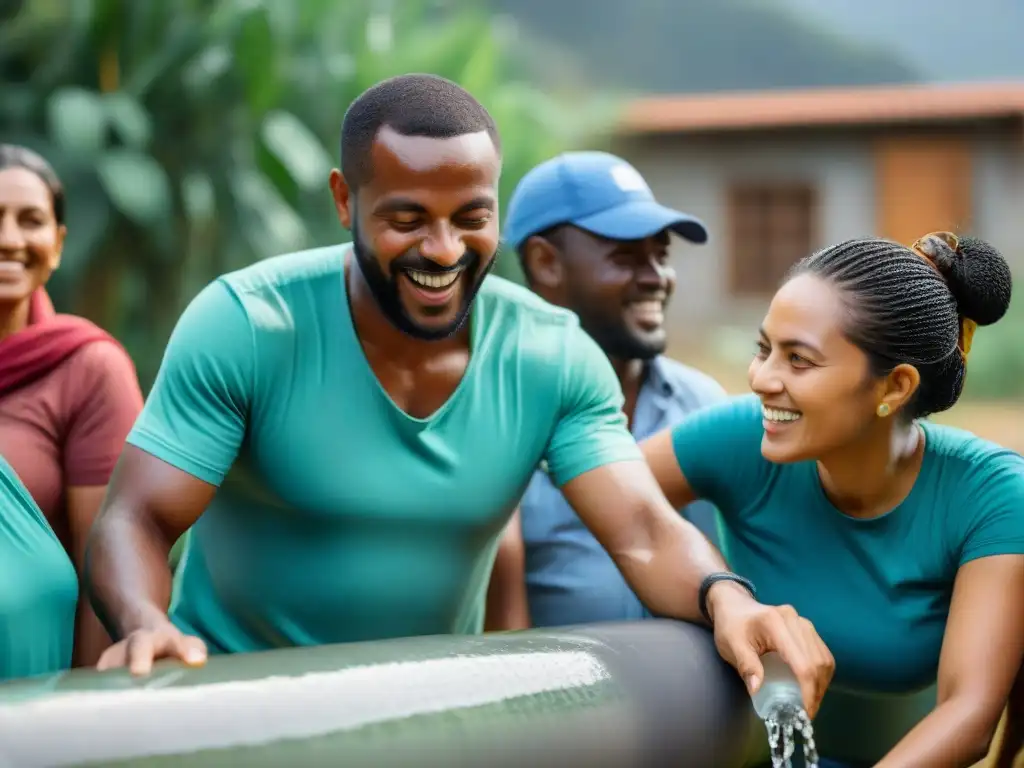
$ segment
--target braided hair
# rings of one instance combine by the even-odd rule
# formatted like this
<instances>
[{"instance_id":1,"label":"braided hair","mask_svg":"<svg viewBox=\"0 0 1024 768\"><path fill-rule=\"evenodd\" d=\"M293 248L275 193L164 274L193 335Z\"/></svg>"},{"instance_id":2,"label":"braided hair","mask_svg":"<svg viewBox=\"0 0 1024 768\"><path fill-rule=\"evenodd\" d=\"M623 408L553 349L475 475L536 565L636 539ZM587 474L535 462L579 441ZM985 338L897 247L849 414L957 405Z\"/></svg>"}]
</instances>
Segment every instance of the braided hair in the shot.
<instances>
[{"instance_id":1,"label":"braided hair","mask_svg":"<svg viewBox=\"0 0 1024 768\"><path fill-rule=\"evenodd\" d=\"M820 250L796 263L787 278L809 273L828 281L838 289L846 310L845 336L866 354L872 375L883 377L900 364L912 364L920 374L920 386L906 408L907 417L920 418L952 408L962 393L967 365L959 347L962 318L968 318L980 326L996 323L1008 311L1012 286L1010 269L1002 256L987 242L973 238L960 238L958 249L934 236L928 239L928 258L903 245L883 239L853 239Z\"/></svg>"}]
</instances>

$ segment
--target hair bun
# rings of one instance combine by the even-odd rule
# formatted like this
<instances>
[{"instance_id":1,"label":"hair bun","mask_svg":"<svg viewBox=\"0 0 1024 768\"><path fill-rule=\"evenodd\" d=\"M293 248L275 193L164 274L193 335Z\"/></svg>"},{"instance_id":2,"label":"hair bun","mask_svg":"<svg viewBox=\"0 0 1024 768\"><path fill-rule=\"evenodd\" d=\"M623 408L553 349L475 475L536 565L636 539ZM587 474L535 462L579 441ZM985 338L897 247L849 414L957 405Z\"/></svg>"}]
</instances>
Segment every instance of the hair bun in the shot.
<instances>
[{"instance_id":1,"label":"hair bun","mask_svg":"<svg viewBox=\"0 0 1024 768\"><path fill-rule=\"evenodd\" d=\"M981 326L993 324L1001 319L1009 309L1012 287L1011 271L1006 261L996 249L984 240L969 237L959 238L959 249L955 250L939 235L930 235L921 239L919 247L943 274L957 303L960 314L972 320Z\"/></svg>"}]
</instances>

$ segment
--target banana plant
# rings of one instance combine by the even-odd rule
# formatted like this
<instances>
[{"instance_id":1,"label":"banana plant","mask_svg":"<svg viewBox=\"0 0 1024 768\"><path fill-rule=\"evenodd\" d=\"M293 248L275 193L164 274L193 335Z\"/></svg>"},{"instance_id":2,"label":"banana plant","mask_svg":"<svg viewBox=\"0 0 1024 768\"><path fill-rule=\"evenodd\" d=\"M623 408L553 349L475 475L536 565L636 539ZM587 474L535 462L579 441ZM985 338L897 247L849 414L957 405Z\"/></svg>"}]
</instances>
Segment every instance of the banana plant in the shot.
<instances>
[{"instance_id":1,"label":"banana plant","mask_svg":"<svg viewBox=\"0 0 1024 768\"><path fill-rule=\"evenodd\" d=\"M614 106L605 100L545 93L516 77L515 41L473 1L404 0L393 5L381 0L167 0L158 3L133 0L2 0L0 10L0 141L29 145L51 160L67 187L69 236L61 270L51 286L58 306L88 316L120 336L134 357L145 385L153 379L169 331L186 302L214 276L276 254L344 239L325 184L330 168L337 163L340 128L345 109L360 92L382 78L404 72L434 72L462 83L493 111L502 134L505 159L501 192L505 201L521 175L533 165L600 132L614 116ZM517 277L516 257L507 253L499 263L499 273Z\"/></svg>"}]
</instances>

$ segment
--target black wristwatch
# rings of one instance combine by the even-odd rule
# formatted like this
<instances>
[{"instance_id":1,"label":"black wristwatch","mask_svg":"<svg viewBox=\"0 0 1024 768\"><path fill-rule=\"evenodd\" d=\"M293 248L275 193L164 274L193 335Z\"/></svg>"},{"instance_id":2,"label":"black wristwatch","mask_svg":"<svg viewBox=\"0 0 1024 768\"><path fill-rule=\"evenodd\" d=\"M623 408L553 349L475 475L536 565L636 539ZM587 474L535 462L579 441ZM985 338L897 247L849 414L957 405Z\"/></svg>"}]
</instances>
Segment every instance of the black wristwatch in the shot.
<instances>
[{"instance_id":1,"label":"black wristwatch","mask_svg":"<svg viewBox=\"0 0 1024 768\"><path fill-rule=\"evenodd\" d=\"M739 584L749 591L751 596L756 599L756 589L753 583L749 580L735 573L729 572L720 572L709 574L702 582L699 591L698 600L699 610L709 624L713 623L707 607L707 598L710 588L715 584L724 581L731 581Z\"/></svg>"}]
</instances>

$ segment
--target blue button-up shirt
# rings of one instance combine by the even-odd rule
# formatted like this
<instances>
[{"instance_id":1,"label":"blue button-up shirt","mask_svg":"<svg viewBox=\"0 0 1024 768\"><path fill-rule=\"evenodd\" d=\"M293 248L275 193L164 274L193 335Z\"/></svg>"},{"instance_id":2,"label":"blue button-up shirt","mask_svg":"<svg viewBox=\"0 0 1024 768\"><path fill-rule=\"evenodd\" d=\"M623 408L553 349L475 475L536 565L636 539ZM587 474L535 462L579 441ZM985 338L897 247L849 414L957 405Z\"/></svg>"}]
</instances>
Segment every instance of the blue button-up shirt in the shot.
<instances>
[{"instance_id":1,"label":"blue button-up shirt","mask_svg":"<svg viewBox=\"0 0 1024 768\"><path fill-rule=\"evenodd\" d=\"M650 614L626 583L611 558L584 525L544 471L537 470L521 502L521 514L526 556L526 573L531 617L535 627L650 618ZM632 422L633 436L640 441L682 420L686 414L725 399L726 393L711 377L666 357L658 357L651 361L645 383L640 390ZM717 511L709 502L697 501L680 511L717 545Z\"/></svg>"}]
</instances>

